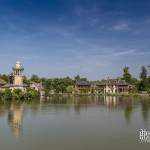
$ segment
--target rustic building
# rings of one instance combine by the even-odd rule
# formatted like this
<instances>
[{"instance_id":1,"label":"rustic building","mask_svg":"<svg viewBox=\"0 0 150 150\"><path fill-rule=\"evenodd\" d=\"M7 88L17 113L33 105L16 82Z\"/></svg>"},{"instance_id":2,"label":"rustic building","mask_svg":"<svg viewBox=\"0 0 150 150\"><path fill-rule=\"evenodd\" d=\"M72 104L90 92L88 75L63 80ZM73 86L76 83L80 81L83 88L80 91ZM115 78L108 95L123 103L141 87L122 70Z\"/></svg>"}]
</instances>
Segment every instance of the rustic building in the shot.
<instances>
[{"instance_id":1,"label":"rustic building","mask_svg":"<svg viewBox=\"0 0 150 150\"><path fill-rule=\"evenodd\" d=\"M131 87L130 85L123 80L117 79L109 79L105 80L92 82L85 80L81 80L76 82L75 88L78 94L80 93L84 93L88 94L92 93L109 94L124 93L128 93Z\"/></svg>"}]
</instances>

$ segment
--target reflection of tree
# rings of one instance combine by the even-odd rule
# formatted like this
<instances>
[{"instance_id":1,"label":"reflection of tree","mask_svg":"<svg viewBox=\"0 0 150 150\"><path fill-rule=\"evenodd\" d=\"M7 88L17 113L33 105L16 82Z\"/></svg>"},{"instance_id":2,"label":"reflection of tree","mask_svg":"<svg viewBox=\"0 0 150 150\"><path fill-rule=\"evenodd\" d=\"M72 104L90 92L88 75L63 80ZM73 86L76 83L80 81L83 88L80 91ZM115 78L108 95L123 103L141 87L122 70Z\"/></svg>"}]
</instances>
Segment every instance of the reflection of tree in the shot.
<instances>
[{"instance_id":1,"label":"reflection of tree","mask_svg":"<svg viewBox=\"0 0 150 150\"><path fill-rule=\"evenodd\" d=\"M7 112L7 111L10 107L10 104L12 103L5 101L7 102L0 101L0 117L5 115Z\"/></svg>"},{"instance_id":2,"label":"reflection of tree","mask_svg":"<svg viewBox=\"0 0 150 150\"><path fill-rule=\"evenodd\" d=\"M80 111L81 107L80 103L76 103L78 104L74 105L74 109L77 114L80 115Z\"/></svg>"},{"instance_id":3,"label":"reflection of tree","mask_svg":"<svg viewBox=\"0 0 150 150\"><path fill-rule=\"evenodd\" d=\"M87 105L89 104L89 100L88 96L82 96L78 97L75 97L74 100L74 109L75 111L79 116L81 108L83 108L87 109Z\"/></svg>"},{"instance_id":4,"label":"reflection of tree","mask_svg":"<svg viewBox=\"0 0 150 150\"><path fill-rule=\"evenodd\" d=\"M132 109L132 103L128 103L125 108L125 117L127 122L129 123L131 119Z\"/></svg>"},{"instance_id":5,"label":"reflection of tree","mask_svg":"<svg viewBox=\"0 0 150 150\"><path fill-rule=\"evenodd\" d=\"M150 101L148 100L144 100L144 98L141 102L142 111L142 115L145 122L147 122L149 117Z\"/></svg>"}]
</instances>

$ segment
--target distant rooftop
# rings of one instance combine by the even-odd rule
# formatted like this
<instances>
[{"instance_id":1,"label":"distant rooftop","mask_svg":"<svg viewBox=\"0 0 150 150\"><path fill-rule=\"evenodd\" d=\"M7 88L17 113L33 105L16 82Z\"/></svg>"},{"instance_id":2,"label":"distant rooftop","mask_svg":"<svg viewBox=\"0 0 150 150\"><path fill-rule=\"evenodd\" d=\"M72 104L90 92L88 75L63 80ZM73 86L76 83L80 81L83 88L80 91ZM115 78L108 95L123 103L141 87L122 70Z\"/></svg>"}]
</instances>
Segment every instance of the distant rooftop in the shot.
<instances>
[{"instance_id":1,"label":"distant rooftop","mask_svg":"<svg viewBox=\"0 0 150 150\"><path fill-rule=\"evenodd\" d=\"M6 81L0 78L0 84L3 85L7 83Z\"/></svg>"}]
</instances>

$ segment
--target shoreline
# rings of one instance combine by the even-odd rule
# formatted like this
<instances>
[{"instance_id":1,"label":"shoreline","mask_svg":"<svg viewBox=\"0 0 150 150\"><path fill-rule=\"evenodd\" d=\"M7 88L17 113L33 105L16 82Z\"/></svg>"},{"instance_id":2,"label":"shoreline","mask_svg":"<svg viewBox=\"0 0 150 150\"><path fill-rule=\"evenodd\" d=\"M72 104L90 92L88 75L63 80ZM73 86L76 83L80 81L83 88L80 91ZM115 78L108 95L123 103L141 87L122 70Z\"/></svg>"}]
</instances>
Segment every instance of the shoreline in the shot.
<instances>
[{"instance_id":1,"label":"shoreline","mask_svg":"<svg viewBox=\"0 0 150 150\"><path fill-rule=\"evenodd\" d=\"M137 93L123 94L124 93L120 94L122 93L118 94L79 94L65 93L57 93L53 94L49 94L51 95L47 97L53 96L57 96L55 95L62 96L122 96L131 97L129 96L133 97L137 97L135 96L142 97L150 97L150 94L145 94Z\"/></svg>"}]
</instances>

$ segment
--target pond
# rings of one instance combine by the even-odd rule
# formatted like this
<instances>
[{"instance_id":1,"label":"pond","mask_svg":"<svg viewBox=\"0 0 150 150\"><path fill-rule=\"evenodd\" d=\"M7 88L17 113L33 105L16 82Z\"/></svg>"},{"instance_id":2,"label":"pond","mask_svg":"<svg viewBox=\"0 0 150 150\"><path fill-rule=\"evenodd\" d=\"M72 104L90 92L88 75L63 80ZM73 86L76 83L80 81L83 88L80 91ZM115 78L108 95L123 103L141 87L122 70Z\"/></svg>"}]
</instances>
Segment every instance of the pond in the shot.
<instances>
[{"instance_id":1,"label":"pond","mask_svg":"<svg viewBox=\"0 0 150 150\"><path fill-rule=\"evenodd\" d=\"M150 143L140 143L139 138L139 129L145 129L150 131L150 98L131 97L99 96L54 96L47 100L39 100L28 102L21 102L21 100L18 102L0 102L0 150L71 150L98 150L102 149L105 150L109 149L124 150L128 149L145 150L150 149Z\"/></svg>"}]
</instances>

